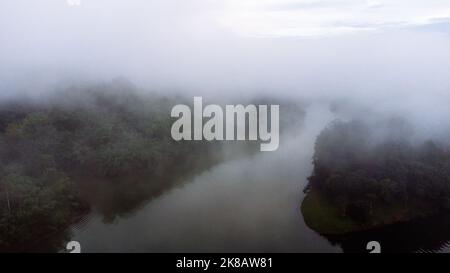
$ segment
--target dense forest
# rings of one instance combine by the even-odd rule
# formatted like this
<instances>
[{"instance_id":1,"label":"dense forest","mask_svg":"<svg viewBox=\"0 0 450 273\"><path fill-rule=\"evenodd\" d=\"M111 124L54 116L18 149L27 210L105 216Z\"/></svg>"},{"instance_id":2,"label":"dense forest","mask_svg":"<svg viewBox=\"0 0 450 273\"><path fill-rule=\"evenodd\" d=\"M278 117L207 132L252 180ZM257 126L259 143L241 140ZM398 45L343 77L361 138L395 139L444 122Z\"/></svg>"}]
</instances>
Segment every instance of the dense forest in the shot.
<instances>
[{"instance_id":1,"label":"dense forest","mask_svg":"<svg viewBox=\"0 0 450 273\"><path fill-rule=\"evenodd\" d=\"M216 161L212 147L215 143L193 142L178 143L170 138L170 110L174 104L174 99L158 96L144 95L127 83L117 82L87 87L71 87L42 99L26 100L22 98L3 102L0 108L0 251L56 251L61 249L61 240L67 239L66 229L89 211L94 203L105 216L105 221L113 220L117 214L124 213L176 183L173 173L191 170L202 160L206 160L211 164ZM128 205L119 209L114 207L114 202ZM55 234L61 234L59 240L51 241ZM86 194L79 194L84 190Z\"/></svg>"},{"instance_id":2,"label":"dense forest","mask_svg":"<svg viewBox=\"0 0 450 273\"><path fill-rule=\"evenodd\" d=\"M259 152L259 142L239 142L233 143L198 141L176 141L171 138L170 130L174 119L170 117L171 108L177 104L192 104L192 98L159 95L141 90L125 80L117 80L109 83L59 88L40 98L18 97L0 102L0 251L60 251L70 237L69 227L80 221L93 210L103 215L103 221L112 222L118 217L127 216L170 188L178 185L188 177L231 157ZM304 114L302 109L291 103L282 106L281 112L291 112L280 121L281 131L292 124L291 117L295 117L295 125L300 122ZM256 98L253 103L275 103L268 98Z\"/></svg>"},{"instance_id":3,"label":"dense forest","mask_svg":"<svg viewBox=\"0 0 450 273\"><path fill-rule=\"evenodd\" d=\"M317 137L313 161L314 167L313 173L305 190L306 196L302 206L302 211L309 226L323 234L336 234L371 229L435 214L450 209L450 152L446 144L431 140L419 141L412 138L412 130L404 121L393 119L375 124L359 121L342 122L336 120Z\"/></svg>"}]
</instances>

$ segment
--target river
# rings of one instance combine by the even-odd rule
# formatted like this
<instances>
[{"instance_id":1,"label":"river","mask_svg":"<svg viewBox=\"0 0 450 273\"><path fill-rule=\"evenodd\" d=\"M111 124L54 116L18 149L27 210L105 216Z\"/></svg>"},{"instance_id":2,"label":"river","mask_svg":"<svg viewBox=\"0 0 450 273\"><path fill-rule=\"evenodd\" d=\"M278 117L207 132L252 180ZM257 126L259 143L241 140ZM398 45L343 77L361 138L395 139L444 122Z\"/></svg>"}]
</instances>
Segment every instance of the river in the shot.
<instances>
[{"instance_id":1,"label":"river","mask_svg":"<svg viewBox=\"0 0 450 273\"><path fill-rule=\"evenodd\" d=\"M325 126L335 118L326 105L316 104L308 107L302 127L284 133L280 142L280 148L274 152L251 153L233 160L225 161L186 179L180 186L173 188L150 200L131 214L116 218L114 221L105 221L103 215L94 210L86 219L72 228L72 239L80 242L83 252L324 252L363 251L367 238L363 236L356 244L350 239L344 243L327 239L307 227L304 222L299 208L303 197L303 189L312 170L312 160L315 138ZM445 244L438 251L449 251ZM389 234L389 239L396 235ZM376 233L373 238L379 238Z\"/></svg>"}]
</instances>

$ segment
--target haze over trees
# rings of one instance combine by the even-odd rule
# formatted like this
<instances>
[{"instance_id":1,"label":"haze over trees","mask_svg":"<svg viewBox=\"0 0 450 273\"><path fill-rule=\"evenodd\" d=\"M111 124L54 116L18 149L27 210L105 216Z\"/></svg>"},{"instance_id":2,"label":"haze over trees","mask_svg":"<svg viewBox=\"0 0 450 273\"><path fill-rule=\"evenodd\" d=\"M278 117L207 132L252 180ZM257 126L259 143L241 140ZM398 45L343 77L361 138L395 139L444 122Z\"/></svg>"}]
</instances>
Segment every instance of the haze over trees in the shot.
<instances>
[{"instance_id":1,"label":"haze over trees","mask_svg":"<svg viewBox=\"0 0 450 273\"><path fill-rule=\"evenodd\" d=\"M306 189L307 197L302 205L306 220L313 228L324 233L342 233L382 226L442 212L450 209L450 153L448 146L437 141L415 141L410 136L412 130L404 121L392 119L374 124L361 121L334 122L317 137L313 161L314 169ZM313 210L327 211L323 217L329 217L329 221L325 223L311 215Z\"/></svg>"},{"instance_id":2,"label":"haze over trees","mask_svg":"<svg viewBox=\"0 0 450 273\"><path fill-rule=\"evenodd\" d=\"M153 198L186 180L188 176L226 159L222 150L223 143L215 141L176 141L172 139L170 131L175 119L170 117L171 108L175 105L193 100L185 97L169 97L142 92L126 80L116 80L110 83L68 87L48 94L41 99L28 99L19 97L1 102L0 113L0 251L59 251L70 236L67 229L81 220L92 210L102 214L104 222L113 222L116 218L128 215ZM244 152L256 153L259 149L259 142L241 142L227 147L228 157L235 157ZM291 113L285 117L295 116L299 123L303 114L302 109L287 104L284 110ZM281 119L281 129L291 126L290 121ZM260 101L268 100L261 97Z\"/></svg>"},{"instance_id":3,"label":"haze over trees","mask_svg":"<svg viewBox=\"0 0 450 273\"><path fill-rule=\"evenodd\" d=\"M94 193L97 186L97 194L103 194L98 209L104 213L107 221L126 211L118 211L104 204L113 204L104 199L126 199L129 210L175 183L176 179L169 179L168 172L175 173L187 167L194 168L195 164L206 157L213 164L212 150L204 143L179 143L171 139L170 134L171 119L169 115L172 103L170 98L141 95L130 84L116 83L81 88L73 87L48 97L45 101L22 100L2 102L0 116L0 249L8 251L34 250L53 251L61 248L58 242L45 239L59 233L64 234L68 226L78 220L91 209L90 197L79 194L83 187L90 193ZM100 192L109 187L109 194ZM67 238L66 234L60 238Z\"/></svg>"}]
</instances>

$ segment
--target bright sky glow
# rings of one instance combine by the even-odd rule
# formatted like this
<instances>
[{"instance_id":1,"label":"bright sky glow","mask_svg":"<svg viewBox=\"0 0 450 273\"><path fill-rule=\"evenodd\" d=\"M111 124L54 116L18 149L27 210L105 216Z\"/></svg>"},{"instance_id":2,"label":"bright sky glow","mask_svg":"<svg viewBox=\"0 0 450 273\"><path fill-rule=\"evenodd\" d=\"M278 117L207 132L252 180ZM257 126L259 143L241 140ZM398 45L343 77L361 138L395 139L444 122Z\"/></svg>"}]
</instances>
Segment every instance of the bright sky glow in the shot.
<instances>
[{"instance_id":1,"label":"bright sky glow","mask_svg":"<svg viewBox=\"0 0 450 273\"><path fill-rule=\"evenodd\" d=\"M379 30L390 28L401 28L419 26L450 20L450 1L446 0L226 0L218 21L225 27L243 36L261 37L294 36L310 37L331 36L359 32Z\"/></svg>"}]
</instances>

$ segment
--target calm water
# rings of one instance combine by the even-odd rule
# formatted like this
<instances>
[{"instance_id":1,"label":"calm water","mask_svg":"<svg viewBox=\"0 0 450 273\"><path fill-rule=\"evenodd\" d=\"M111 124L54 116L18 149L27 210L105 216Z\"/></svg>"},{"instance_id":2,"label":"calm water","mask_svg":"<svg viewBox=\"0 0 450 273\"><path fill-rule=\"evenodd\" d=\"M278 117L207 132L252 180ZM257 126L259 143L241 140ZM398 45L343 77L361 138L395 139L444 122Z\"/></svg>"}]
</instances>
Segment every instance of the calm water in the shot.
<instances>
[{"instance_id":1,"label":"calm water","mask_svg":"<svg viewBox=\"0 0 450 273\"><path fill-rule=\"evenodd\" d=\"M276 152L249 154L240 158L223 162L213 167L186 178L182 185L168 190L128 213L112 219L95 210L82 222L73 227L73 239L81 243L83 252L224 252L325 252L364 251L366 243L371 240L378 240L389 250L417 251L430 249L446 251L445 241L450 239L450 221L444 222L439 218L437 224L428 222L415 224L416 230L406 227L355 236L348 238L327 238L320 236L305 225L299 208L303 197L302 190L312 169L311 161L315 138L327 123L335 118L324 106L312 106L307 109L307 113L303 126L295 131L287 132L281 140L280 149ZM434 230L426 230L431 226L437 226L441 229L439 235ZM408 231L413 232L402 237L397 236ZM399 243L403 248L396 248Z\"/></svg>"}]
</instances>

